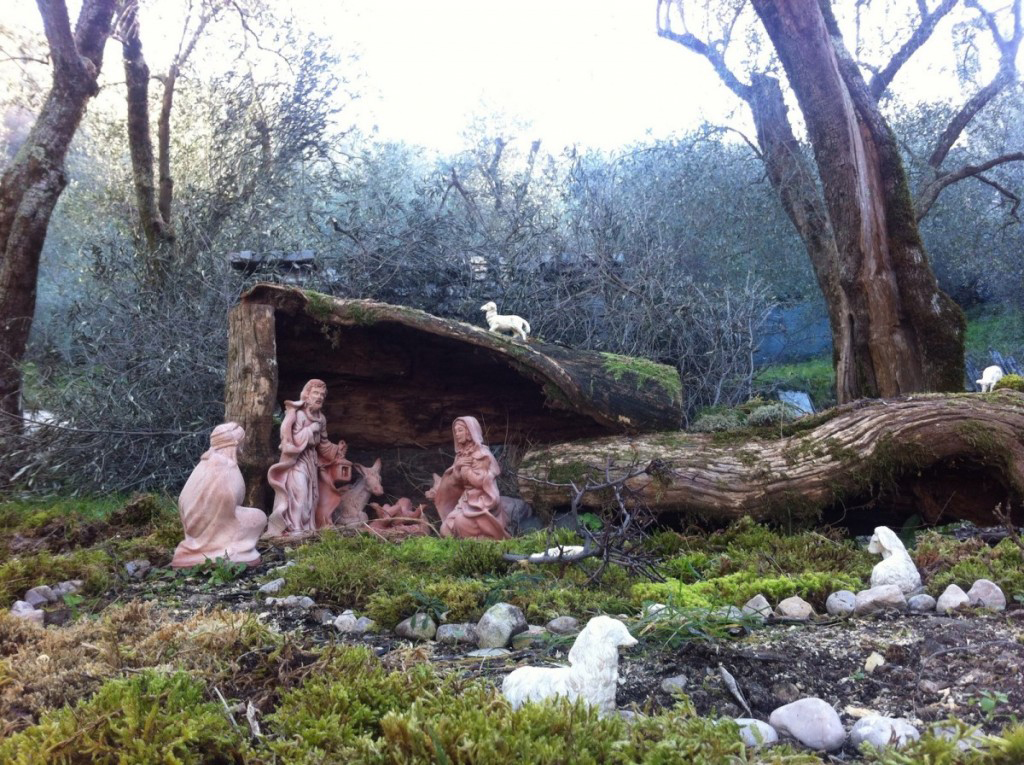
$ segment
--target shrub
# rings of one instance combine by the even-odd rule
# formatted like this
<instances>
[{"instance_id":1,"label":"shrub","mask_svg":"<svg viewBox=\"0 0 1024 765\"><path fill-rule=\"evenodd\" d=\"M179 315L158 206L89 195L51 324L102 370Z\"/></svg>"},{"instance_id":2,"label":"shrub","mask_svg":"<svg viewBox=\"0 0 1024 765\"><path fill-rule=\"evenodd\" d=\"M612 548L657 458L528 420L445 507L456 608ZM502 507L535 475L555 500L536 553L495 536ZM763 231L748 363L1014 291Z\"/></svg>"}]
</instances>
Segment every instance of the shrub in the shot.
<instances>
[{"instance_id":1,"label":"shrub","mask_svg":"<svg viewBox=\"0 0 1024 765\"><path fill-rule=\"evenodd\" d=\"M90 700L43 715L40 722L0 743L0 761L20 765L50 765L54 763L112 765L174 762L183 764L239 761L245 745L226 717L221 704L207 700L205 686L185 673L164 674L148 671L129 679L108 680Z\"/></svg>"},{"instance_id":2,"label":"shrub","mask_svg":"<svg viewBox=\"0 0 1024 765\"><path fill-rule=\"evenodd\" d=\"M1024 376L1013 374L1008 374L1001 378L994 386L994 390L1007 389L1019 392L1024 392Z\"/></svg>"}]
</instances>

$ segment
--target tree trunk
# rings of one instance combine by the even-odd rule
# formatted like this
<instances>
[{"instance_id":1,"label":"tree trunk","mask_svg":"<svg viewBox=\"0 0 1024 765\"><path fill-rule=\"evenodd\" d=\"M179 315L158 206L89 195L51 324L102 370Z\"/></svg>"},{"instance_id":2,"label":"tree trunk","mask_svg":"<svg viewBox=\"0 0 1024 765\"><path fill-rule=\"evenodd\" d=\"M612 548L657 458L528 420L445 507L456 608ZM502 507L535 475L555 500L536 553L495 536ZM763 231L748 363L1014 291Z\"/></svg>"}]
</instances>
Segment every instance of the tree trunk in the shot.
<instances>
[{"instance_id":1,"label":"tree trunk","mask_svg":"<svg viewBox=\"0 0 1024 765\"><path fill-rule=\"evenodd\" d=\"M246 506L265 508L270 506L266 469L278 459L277 433L273 423L273 413L277 404L278 374L275 313L272 305L243 302L233 308L229 315L229 340L226 382L225 420L239 423L247 433L238 455L238 462L247 486Z\"/></svg>"},{"instance_id":2,"label":"tree trunk","mask_svg":"<svg viewBox=\"0 0 1024 765\"><path fill-rule=\"evenodd\" d=\"M997 523L992 510L1001 503L1019 516L1024 492L1024 395L1009 391L993 394L926 395L899 400L853 403L788 425L744 434L701 434L670 432L628 438L614 437L550 445L527 452L518 469L521 496L542 512L568 506L572 492L568 484L599 484L626 475L633 467L649 465L648 472L626 481L641 501L663 516L674 514L720 523L746 516L776 522L815 519L824 511L835 512L830 518L873 525L899 522L917 513L930 523L960 519L986 524ZM608 499L604 493L585 493L581 506L597 510Z\"/></svg>"},{"instance_id":3,"label":"tree trunk","mask_svg":"<svg viewBox=\"0 0 1024 765\"><path fill-rule=\"evenodd\" d=\"M769 179L806 249L827 307L833 346L833 362L836 378L837 401L843 403L854 398L855 382L852 372L855 366L851 355L852 347L843 340L850 336L851 311L840 278L838 250L832 226L813 171L806 160L803 150L792 131L782 91L777 79L754 72L749 90L743 93L754 118L759 146Z\"/></svg>"},{"instance_id":4,"label":"tree trunk","mask_svg":"<svg viewBox=\"0 0 1024 765\"><path fill-rule=\"evenodd\" d=\"M163 283L171 256L170 250L175 236L170 226L169 211L170 198L168 193L166 218L160 203L164 194L162 177L159 202L154 174L154 155L149 113L149 92L150 70L144 58L137 16L137 2L130 2L124 7L119 24L121 33L126 86L127 116L127 132L140 224L147 246L139 249L141 272L145 274L146 282L155 285Z\"/></svg>"},{"instance_id":5,"label":"tree trunk","mask_svg":"<svg viewBox=\"0 0 1024 765\"><path fill-rule=\"evenodd\" d=\"M836 347L836 359L850 359L850 369L837 369L837 395L840 403L862 397L890 397L912 392L963 390L965 321L959 308L939 288L925 256L897 146L863 78L844 50L829 11L814 0L753 0L754 6L782 62L801 107L813 148L838 252L838 295L825 294L828 302L841 301L848 314Z\"/></svg>"},{"instance_id":6,"label":"tree trunk","mask_svg":"<svg viewBox=\"0 0 1024 765\"><path fill-rule=\"evenodd\" d=\"M52 211L67 182L64 172L64 163L68 148L84 113L88 101L97 91L97 79L117 0L84 0L73 35L64 0L37 0L53 62L53 79L51 89L27 139L0 179L0 345L0 430L18 426L21 410L20 400L21 378L19 366L24 354L35 308L39 261Z\"/></svg>"}]
</instances>

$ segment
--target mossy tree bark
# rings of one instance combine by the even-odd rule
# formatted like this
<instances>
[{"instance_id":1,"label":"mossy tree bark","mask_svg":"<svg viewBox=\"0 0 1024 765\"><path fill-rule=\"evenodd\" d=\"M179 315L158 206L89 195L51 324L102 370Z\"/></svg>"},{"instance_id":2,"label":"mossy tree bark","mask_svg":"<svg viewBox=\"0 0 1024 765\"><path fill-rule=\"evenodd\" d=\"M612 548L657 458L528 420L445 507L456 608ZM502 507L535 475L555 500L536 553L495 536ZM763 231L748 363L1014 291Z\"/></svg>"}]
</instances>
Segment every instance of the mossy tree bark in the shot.
<instances>
[{"instance_id":1,"label":"mossy tree bark","mask_svg":"<svg viewBox=\"0 0 1024 765\"><path fill-rule=\"evenodd\" d=\"M11 427L12 417L19 422L21 379L19 366L24 354L35 308L39 261L52 212L67 182L64 170L65 156L90 98L98 92L97 82L117 0L84 0L73 32L64 0L37 0L53 65L52 86L27 139L0 178L0 415L6 415L0 429Z\"/></svg>"},{"instance_id":2,"label":"mossy tree bark","mask_svg":"<svg viewBox=\"0 0 1024 765\"><path fill-rule=\"evenodd\" d=\"M918 513L929 524L961 518L985 524L997 523L992 510L1001 502L1019 516L1024 489L1024 394L1003 390L993 394L926 395L898 400L853 403L786 426L742 433L704 434L673 432L557 444L527 452L518 470L521 495L543 513L567 505L572 492L568 484L602 483L637 466L652 465L647 473L627 480L627 486L639 493L636 498L664 516L678 514L719 524L745 516L782 523L815 519L821 514L866 524L896 523ZM584 496L583 506L599 509L608 497L597 491Z\"/></svg>"},{"instance_id":3,"label":"mossy tree bark","mask_svg":"<svg viewBox=\"0 0 1024 765\"><path fill-rule=\"evenodd\" d=\"M850 323L836 350L839 401L863 397L890 397L918 391L954 391L963 389L965 320L961 311L939 287L925 255L906 178L896 142L855 62L849 56L827 4L814 0L753 0L753 5L782 62L806 122L837 247L840 296L825 295L830 302L841 298L849 308Z\"/></svg>"}]
</instances>

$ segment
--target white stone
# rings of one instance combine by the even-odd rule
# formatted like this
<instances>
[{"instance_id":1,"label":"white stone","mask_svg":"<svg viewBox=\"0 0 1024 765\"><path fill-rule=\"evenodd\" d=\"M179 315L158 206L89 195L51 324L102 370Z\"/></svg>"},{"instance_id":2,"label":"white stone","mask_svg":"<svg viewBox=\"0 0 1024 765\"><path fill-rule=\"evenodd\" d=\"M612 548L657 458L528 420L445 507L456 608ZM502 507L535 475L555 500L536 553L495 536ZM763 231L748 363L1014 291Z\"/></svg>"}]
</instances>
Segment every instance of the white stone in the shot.
<instances>
[{"instance_id":1,"label":"white stone","mask_svg":"<svg viewBox=\"0 0 1024 765\"><path fill-rule=\"evenodd\" d=\"M684 673L676 676L670 677L663 680L660 685L661 690L670 694L677 694L684 691L688 683L688 679Z\"/></svg>"},{"instance_id":2,"label":"white stone","mask_svg":"<svg viewBox=\"0 0 1024 765\"><path fill-rule=\"evenodd\" d=\"M857 615L864 615L887 609L906 610L907 602L904 593L899 586L892 584L874 586L869 589L858 592L855 597L855 605L854 610Z\"/></svg>"},{"instance_id":3,"label":"white stone","mask_svg":"<svg viewBox=\"0 0 1024 765\"><path fill-rule=\"evenodd\" d=\"M885 664L885 660L883 656L877 652L872 652L865 661L864 670L869 674L873 673L875 669Z\"/></svg>"},{"instance_id":4,"label":"white stone","mask_svg":"<svg viewBox=\"0 0 1024 765\"><path fill-rule=\"evenodd\" d=\"M56 602L58 598L52 589L46 585L41 585L32 588L25 593L23 600L35 607L51 602Z\"/></svg>"},{"instance_id":5,"label":"white stone","mask_svg":"<svg viewBox=\"0 0 1024 765\"><path fill-rule=\"evenodd\" d=\"M897 585L904 594L910 594L919 590L922 585L920 574L899 537L889 527L881 526L875 528L874 533L869 542L868 551L883 555L883 560L873 568L870 581L872 588L884 585Z\"/></svg>"},{"instance_id":6,"label":"white stone","mask_svg":"<svg viewBox=\"0 0 1024 765\"><path fill-rule=\"evenodd\" d=\"M889 747L902 748L910 742L920 738L920 734L917 728L904 719L887 717L878 715L864 717L856 722L850 732L850 743L855 747L859 748L862 743L867 742L876 749L881 749Z\"/></svg>"},{"instance_id":7,"label":"white stone","mask_svg":"<svg viewBox=\"0 0 1024 765\"><path fill-rule=\"evenodd\" d=\"M66 595L76 594L81 591L84 584L83 580L66 580L53 587L52 590L54 594L58 599L62 598Z\"/></svg>"},{"instance_id":8,"label":"white stone","mask_svg":"<svg viewBox=\"0 0 1024 765\"><path fill-rule=\"evenodd\" d=\"M307 596L290 595L282 598L268 597L265 601L265 605L281 608L294 608L302 610L308 610L315 607L315 601Z\"/></svg>"},{"instance_id":9,"label":"white stone","mask_svg":"<svg viewBox=\"0 0 1024 765\"><path fill-rule=\"evenodd\" d=\"M936 605L936 611L939 613L948 613L970 606L970 599L967 594L957 584L950 584L937 600Z\"/></svg>"},{"instance_id":10,"label":"white stone","mask_svg":"<svg viewBox=\"0 0 1024 765\"><path fill-rule=\"evenodd\" d=\"M552 633L561 635L574 634L579 631L579 623L577 619L571 616L560 616L547 622L546 628Z\"/></svg>"},{"instance_id":11,"label":"white stone","mask_svg":"<svg viewBox=\"0 0 1024 765\"><path fill-rule=\"evenodd\" d=\"M936 599L930 595L924 593L912 596L907 600L909 611L916 613L927 613L935 611L936 607Z\"/></svg>"},{"instance_id":12,"label":"white stone","mask_svg":"<svg viewBox=\"0 0 1024 765\"><path fill-rule=\"evenodd\" d=\"M645 617L652 617L664 611L668 607L664 604L658 603L652 603L645 607L643 612Z\"/></svg>"},{"instance_id":13,"label":"white stone","mask_svg":"<svg viewBox=\"0 0 1024 765\"><path fill-rule=\"evenodd\" d=\"M846 590L841 590L831 593L826 602L826 610L829 614L834 616L845 617L854 613L856 602L856 596L852 591Z\"/></svg>"},{"instance_id":14,"label":"white stone","mask_svg":"<svg viewBox=\"0 0 1024 765\"><path fill-rule=\"evenodd\" d=\"M507 603L498 603L486 611L477 624L478 648L499 648L507 646L513 635L526 630L529 626L520 608Z\"/></svg>"},{"instance_id":15,"label":"white stone","mask_svg":"<svg viewBox=\"0 0 1024 765\"><path fill-rule=\"evenodd\" d=\"M978 606L997 611L1004 611L1007 603L1005 595L999 586L990 580L986 579L980 579L975 582L967 593L969 599L972 606Z\"/></svg>"},{"instance_id":16,"label":"white stone","mask_svg":"<svg viewBox=\"0 0 1024 765\"><path fill-rule=\"evenodd\" d=\"M127 562L124 567L127 574L130 578L142 580L151 568L151 563L145 559L137 559Z\"/></svg>"},{"instance_id":17,"label":"white stone","mask_svg":"<svg viewBox=\"0 0 1024 765\"><path fill-rule=\"evenodd\" d=\"M511 651L504 648L483 648L471 651L466 654L467 657L476 658L492 658L505 657L511 655Z\"/></svg>"},{"instance_id":18,"label":"white stone","mask_svg":"<svg viewBox=\"0 0 1024 765\"><path fill-rule=\"evenodd\" d=\"M846 739L846 733L836 711L822 699L808 696L776 709L770 714L769 724L779 732L790 736L811 749L822 751L833 751L842 747Z\"/></svg>"},{"instance_id":19,"label":"white stone","mask_svg":"<svg viewBox=\"0 0 1024 765\"><path fill-rule=\"evenodd\" d=\"M28 601L18 600L13 605L10 610L11 615L17 618L32 622L41 627L44 626L45 617L45 613L41 610L34 608Z\"/></svg>"},{"instance_id":20,"label":"white stone","mask_svg":"<svg viewBox=\"0 0 1024 765\"><path fill-rule=\"evenodd\" d=\"M364 616L357 619L354 631L359 633L374 632L377 630L377 623L371 618Z\"/></svg>"},{"instance_id":21,"label":"white stone","mask_svg":"<svg viewBox=\"0 0 1024 765\"><path fill-rule=\"evenodd\" d=\"M285 578L277 578L260 586L258 589L259 592L267 594L274 594L280 591L285 584Z\"/></svg>"},{"instance_id":22,"label":"white stone","mask_svg":"<svg viewBox=\"0 0 1024 765\"><path fill-rule=\"evenodd\" d=\"M735 721L739 727L740 736L745 746L755 749L764 746L771 746L778 742L779 738L778 732L769 724L753 718L736 718Z\"/></svg>"},{"instance_id":23,"label":"white stone","mask_svg":"<svg viewBox=\"0 0 1024 765\"><path fill-rule=\"evenodd\" d=\"M776 615L780 617L799 620L808 620L814 613L813 609L811 605L798 596L792 596L781 601L776 608Z\"/></svg>"},{"instance_id":24,"label":"white stone","mask_svg":"<svg viewBox=\"0 0 1024 765\"><path fill-rule=\"evenodd\" d=\"M357 620L356 616L349 610L334 619L333 625L339 632L344 633L356 632Z\"/></svg>"},{"instance_id":25,"label":"white stone","mask_svg":"<svg viewBox=\"0 0 1024 765\"><path fill-rule=\"evenodd\" d=\"M425 614L417 614L400 622L395 628L395 634L408 639L419 640L430 640L435 637L437 630L437 626L431 617Z\"/></svg>"},{"instance_id":26,"label":"white stone","mask_svg":"<svg viewBox=\"0 0 1024 765\"><path fill-rule=\"evenodd\" d=\"M763 595L759 593L753 597L743 606L742 610L744 614L760 617L763 620L772 615L772 608L769 602Z\"/></svg>"}]
</instances>

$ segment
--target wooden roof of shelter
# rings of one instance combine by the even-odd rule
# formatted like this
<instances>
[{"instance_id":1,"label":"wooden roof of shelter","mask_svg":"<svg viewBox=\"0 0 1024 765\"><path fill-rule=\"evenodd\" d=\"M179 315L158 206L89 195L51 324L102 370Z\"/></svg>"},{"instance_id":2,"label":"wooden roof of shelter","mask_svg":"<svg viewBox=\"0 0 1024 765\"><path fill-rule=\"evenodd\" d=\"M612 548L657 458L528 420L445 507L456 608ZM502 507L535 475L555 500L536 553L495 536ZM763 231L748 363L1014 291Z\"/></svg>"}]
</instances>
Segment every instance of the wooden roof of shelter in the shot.
<instances>
[{"instance_id":1,"label":"wooden roof of shelter","mask_svg":"<svg viewBox=\"0 0 1024 765\"><path fill-rule=\"evenodd\" d=\"M451 447L451 421L460 414L477 416L490 443L520 442L541 443L679 428L681 421L681 385L676 369L647 360L579 350L534 339L523 342L490 332L484 327L437 317L419 310L372 301L343 299L290 287L261 283L242 295L230 318L226 418L240 422L247 430L246 460L268 465L276 458L277 438L271 417L285 399L296 399L307 379L322 378L329 388L324 410L331 438L372 449L400 447Z\"/></svg>"}]
</instances>

